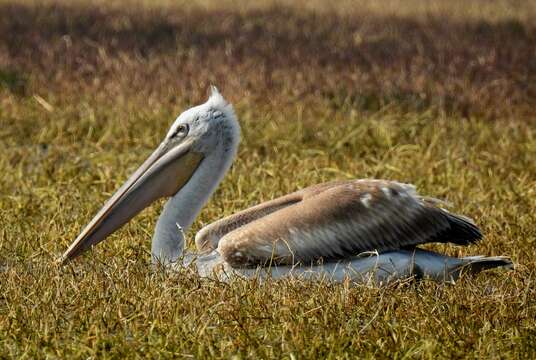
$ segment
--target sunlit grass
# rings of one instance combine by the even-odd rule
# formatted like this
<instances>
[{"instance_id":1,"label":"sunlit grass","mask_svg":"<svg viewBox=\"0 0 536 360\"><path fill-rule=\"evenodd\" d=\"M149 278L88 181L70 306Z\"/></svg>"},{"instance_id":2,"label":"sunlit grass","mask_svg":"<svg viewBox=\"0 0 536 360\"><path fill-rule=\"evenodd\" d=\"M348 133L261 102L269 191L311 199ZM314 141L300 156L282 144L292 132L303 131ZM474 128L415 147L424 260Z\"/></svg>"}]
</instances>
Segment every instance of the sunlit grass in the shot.
<instances>
[{"instance_id":1,"label":"sunlit grass","mask_svg":"<svg viewBox=\"0 0 536 360\"><path fill-rule=\"evenodd\" d=\"M96 8L87 5L25 6L7 4L0 8L13 16L0 18L0 182L0 357L160 357L228 358L235 354L242 357L295 358L398 358L409 357L530 358L536 354L536 276L534 210L536 206L536 142L534 86L535 70L528 54L534 54L534 25L528 20L479 30L470 18L460 17L462 31L455 21L425 20L389 23L394 30L380 35L377 45L347 45L356 23L364 19L373 30L356 29L372 36L385 20L376 8L368 18L358 11L338 24L336 15L302 14L291 6L267 10L245 10L193 8L190 19L174 6L168 13ZM198 277L186 270L173 275L150 270L150 237L162 204L153 205L105 242L70 265L59 268L54 262L108 197L156 146L177 114L187 107L203 100L211 81L234 103L244 134L236 163L187 236L191 248L194 233L205 224L257 203L321 181L363 177L388 178L416 184L422 193L449 200L454 211L473 217L485 233L484 241L466 248L433 244L432 248L453 255L509 255L517 266L512 272L493 271L461 279L455 286L408 282L377 289L361 285L283 281L263 283L238 279L226 284ZM452 51L461 56L468 45L483 46L452 61L460 69L472 67L469 72L441 74L442 56ZM403 49L423 46L421 61L424 70L404 68L413 54ZM426 34L430 31L443 39L436 43L402 34ZM401 58L386 61L382 56L392 45ZM367 68L357 54L384 65ZM200 22L204 25L183 30L180 21ZM502 52L493 62L472 57ZM449 28L461 39L457 45L444 30ZM272 21L282 14L287 18L276 20L286 31L272 27ZM225 43L225 38L242 34L245 38ZM274 53L265 42L274 36ZM329 57L316 49L334 49ZM315 48L309 41L324 41ZM461 12L459 2L452 16ZM296 52L279 54L276 49ZM473 39L479 34L485 43Z\"/></svg>"}]
</instances>

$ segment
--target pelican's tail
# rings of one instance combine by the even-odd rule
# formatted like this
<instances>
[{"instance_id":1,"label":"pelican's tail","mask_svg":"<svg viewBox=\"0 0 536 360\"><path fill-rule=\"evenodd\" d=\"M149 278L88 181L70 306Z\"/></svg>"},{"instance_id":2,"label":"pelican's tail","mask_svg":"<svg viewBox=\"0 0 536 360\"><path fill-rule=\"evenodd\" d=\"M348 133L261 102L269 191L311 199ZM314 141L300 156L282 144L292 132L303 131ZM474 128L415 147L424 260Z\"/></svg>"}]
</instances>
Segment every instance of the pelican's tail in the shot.
<instances>
[{"instance_id":1,"label":"pelican's tail","mask_svg":"<svg viewBox=\"0 0 536 360\"><path fill-rule=\"evenodd\" d=\"M500 267L510 269L514 268L512 262L509 258L501 256L490 257L480 256L472 256L459 258L447 256L430 251L420 249L416 249L414 253L414 272L417 277L422 278L431 278L440 281L444 281L451 282L456 280L463 274L475 274L483 270Z\"/></svg>"},{"instance_id":2,"label":"pelican's tail","mask_svg":"<svg viewBox=\"0 0 536 360\"><path fill-rule=\"evenodd\" d=\"M464 264L461 265L460 269L463 273L464 270L473 273L477 273L483 270L499 267L502 267L506 269L513 269L514 267L513 263L508 257L502 256L489 257L481 256L471 256L469 257L464 257L460 259Z\"/></svg>"}]
</instances>

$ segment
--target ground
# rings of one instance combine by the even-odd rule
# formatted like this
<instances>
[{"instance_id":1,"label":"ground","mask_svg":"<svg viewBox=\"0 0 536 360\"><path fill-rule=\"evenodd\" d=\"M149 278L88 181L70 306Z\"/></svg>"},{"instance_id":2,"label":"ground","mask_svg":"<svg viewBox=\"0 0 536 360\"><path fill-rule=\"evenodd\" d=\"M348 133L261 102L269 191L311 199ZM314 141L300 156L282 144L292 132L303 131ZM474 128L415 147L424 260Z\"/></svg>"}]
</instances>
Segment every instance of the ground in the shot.
<instances>
[{"instance_id":1,"label":"ground","mask_svg":"<svg viewBox=\"0 0 536 360\"><path fill-rule=\"evenodd\" d=\"M116 358L120 357L269 358L528 358L536 356L536 229L534 222L536 187L536 5L528 1L400 1L307 1L216 2L52 1L0 0L0 20L0 358ZM150 239L162 202L149 208L105 242L66 267L54 263L106 199L149 154L181 111L204 100L212 83L234 104L242 127L242 140L236 163L187 236L193 248L193 234L205 224L259 202L321 181L367 177L392 179L415 184L421 193L450 201L451 210L472 217L482 228L485 240L468 247L435 244L428 247L452 255L510 255L517 268L513 271L490 271L473 277L465 276L454 285L408 281L384 287L292 281L236 281L226 284L199 278L187 270L171 275L150 269Z\"/></svg>"}]
</instances>

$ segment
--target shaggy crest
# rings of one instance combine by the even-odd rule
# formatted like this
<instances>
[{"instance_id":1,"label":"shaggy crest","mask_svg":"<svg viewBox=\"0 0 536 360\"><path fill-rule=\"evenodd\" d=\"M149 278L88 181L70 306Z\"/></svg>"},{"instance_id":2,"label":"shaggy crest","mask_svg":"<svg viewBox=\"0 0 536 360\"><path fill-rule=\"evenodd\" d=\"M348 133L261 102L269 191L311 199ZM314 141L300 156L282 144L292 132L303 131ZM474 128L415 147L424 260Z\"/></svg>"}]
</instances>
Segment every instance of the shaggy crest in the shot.
<instances>
[{"instance_id":1,"label":"shaggy crest","mask_svg":"<svg viewBox=\"0 0 536 360\"><path fill-rule=\"evenodd\" d=\"M210 94L208 99L206 103L209 106L213 108L224 112L228 112L230 111L233 115L234 117L234 111L232 105L223 97L219 91L216 86L212 85L210 87Z\"/></svg>"}]
</instances>

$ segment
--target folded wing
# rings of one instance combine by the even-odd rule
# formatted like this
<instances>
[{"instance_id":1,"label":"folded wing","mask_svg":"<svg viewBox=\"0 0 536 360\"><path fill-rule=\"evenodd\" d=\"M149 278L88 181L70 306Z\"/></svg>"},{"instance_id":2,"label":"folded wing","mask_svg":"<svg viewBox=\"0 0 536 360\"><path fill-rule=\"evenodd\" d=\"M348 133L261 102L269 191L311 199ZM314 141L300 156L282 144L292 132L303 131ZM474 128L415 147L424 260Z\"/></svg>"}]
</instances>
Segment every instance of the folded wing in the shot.
<instances>
[{"instance_id":1,"label":"folded wing","mask_svg":"<svg viewBox=\"0 0 536 360\"><path fill-rule=\"evenodd\" d=\"M273 210L229 231L218 240L218 252L234 267L253 266L270 262L277 264L304 264L322 260L341 259L369 251L384 251L415 247L417 245L432 242L450 242L463 245L478 241L482 236L477 226L468 218L450 213L439 207L437 200L419 196L412 185L382 180L356 180L343 182L320 184L289 195L293 200L280 207L271 207ZM278 203L278 199L272 201Z\"/></svg>"}]
</instances>

